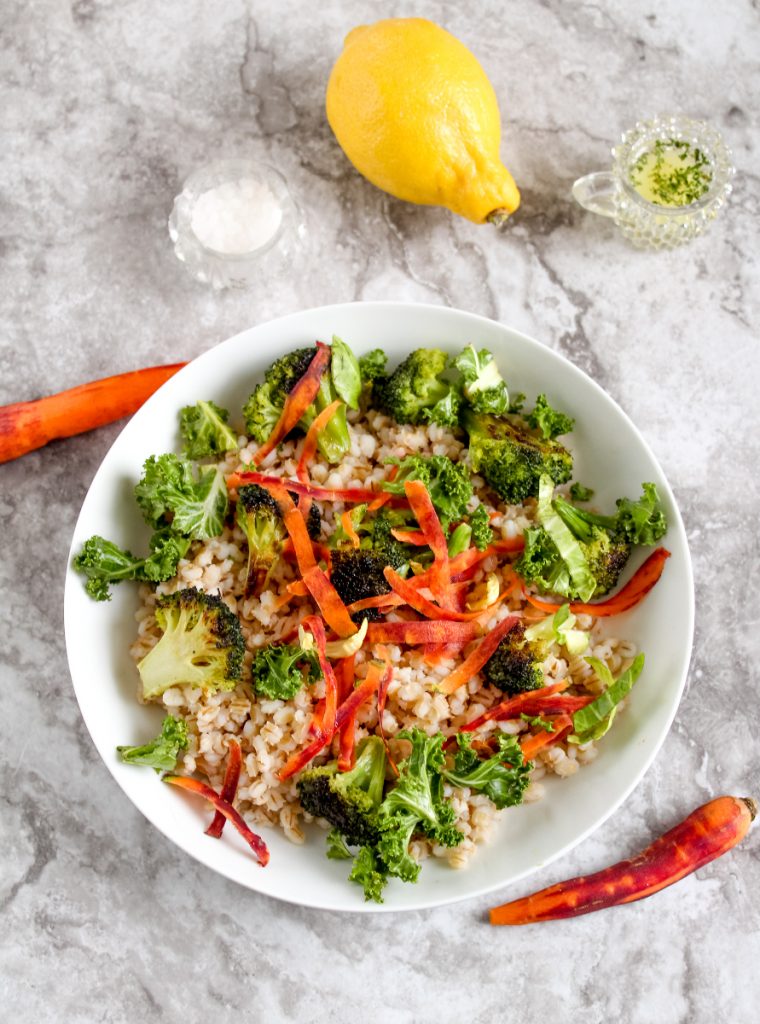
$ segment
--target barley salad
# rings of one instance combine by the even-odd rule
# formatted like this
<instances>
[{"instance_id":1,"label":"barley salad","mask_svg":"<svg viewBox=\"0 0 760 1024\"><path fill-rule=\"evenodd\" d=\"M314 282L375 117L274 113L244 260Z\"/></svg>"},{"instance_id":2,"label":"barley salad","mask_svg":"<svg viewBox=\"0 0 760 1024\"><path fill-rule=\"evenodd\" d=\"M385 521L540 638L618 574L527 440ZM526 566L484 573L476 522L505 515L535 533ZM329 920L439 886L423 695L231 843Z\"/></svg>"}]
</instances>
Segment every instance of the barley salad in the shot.
<instances>
[{"instance_id":1,"label":"barley salad","mask_svg":"<svg viewBox=\"0 0 760 1024\"><path fill-rule=\"evenodd\" d=\"M415 349L396 367L377 349L357 359L347 342L337 338L289 353L274 362L239 412L220 408L207 396L179 413L184 452L148 458L136 489L137 504L153 531L148 555L136 557L99 535L88 539L74 561L91 596L102 601L119 579L140 580L137 635L131 650L138 667L138 699L161 706L167 712L160 737L118 750L126 762L153 766L171 783L194 788L217 807L212 836L229 820L243 831L261 864L269 855L252 828L277 824L294 843L304 842L304 820L325 825L327 856L346 860L346 874L372 900L381 900L389 877L414 883L427 856L463 868L506 807L542 799L546 776L569 777L596 757L598 744L622 709L644 663L634 644L599 628L601 622L636 605L660 577L668 552L655 546L667 528L655 486L646 482L638 499L621 498L613 509L596 510L591 489L573 478L572 420L552 406L561 396L541 394L530 402L510 389L490 351L469 344L453 359L435 348ZM655 550L623 587L619 582L634 546L652 546Z\"/></svg>"}]
</instances>

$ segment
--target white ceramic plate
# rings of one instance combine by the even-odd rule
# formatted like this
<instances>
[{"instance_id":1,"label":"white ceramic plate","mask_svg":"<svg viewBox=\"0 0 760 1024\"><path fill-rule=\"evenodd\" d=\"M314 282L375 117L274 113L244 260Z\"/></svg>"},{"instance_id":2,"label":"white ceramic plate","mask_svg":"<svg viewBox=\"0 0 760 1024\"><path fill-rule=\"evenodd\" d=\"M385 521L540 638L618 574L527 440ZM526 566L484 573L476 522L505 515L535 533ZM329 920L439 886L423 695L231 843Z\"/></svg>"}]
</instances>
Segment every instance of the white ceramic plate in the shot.
<instances>
[{"instance_id":1,"label":"white ceramic plate","mask_svg":"<svg viewBox=\"0 0 760 1024\"><path fill-rule=\"evenodd\" d=\"M550 349L496 322L451 309L401 303L364 303L330 306L301 312L249 329L201 355L161 387L127 424L101 465L85 499L73 537L72 558L88 536L98 532L135 551L146 547L148 534L131 494L145 458L152 454L178 449L177 413L181 406L207 397L237 412L268 364L285 351L339 334L360 353L380 345L389 355L392 367L413 348L436 346L457 353L467 342L492 350L511 388L533 397L544 390L552 403L576 418L576 428L568 439L575 455L576 479L594 487L600 508L612 507L618 495L638 496L641 481L656 482L670 522L665 542L672 553L659 583L639 608L609 621L608 630L633 641L647 654L646 666L627 709L601 744L599 758L565 781L550 781L544 801L505 811L491 842L478 850L466 870L457 871L434 859L425 862L417 885L390 882L383 905L365 904L359 887L347 882L347 862L326 860L321 829L309 835L305 846L293 846L275 829L262 830L272 854L267 868L259 867L236 832L228 826L221 842L203 835L210 812L205 802L161 783L153 770L120 764L114 751L117 744L142 743L160 731L161 710L140 706L135 699L137 672L127 650L135 634L136 585L115 586L111 603L96 603L85 595L81 578L69 568L65 592L65 632L70 670L83 717L102 758L127 796L165 836L203 864L247 887L290 902L333 910L367 911L427 908L481 894L518 880L561 856L596 829L629 795L655 757L673 720L686 678L693 632L693 580L684 528L667 481L642 436L619 408L592 379Z\"/></svg>"}]
</instances>

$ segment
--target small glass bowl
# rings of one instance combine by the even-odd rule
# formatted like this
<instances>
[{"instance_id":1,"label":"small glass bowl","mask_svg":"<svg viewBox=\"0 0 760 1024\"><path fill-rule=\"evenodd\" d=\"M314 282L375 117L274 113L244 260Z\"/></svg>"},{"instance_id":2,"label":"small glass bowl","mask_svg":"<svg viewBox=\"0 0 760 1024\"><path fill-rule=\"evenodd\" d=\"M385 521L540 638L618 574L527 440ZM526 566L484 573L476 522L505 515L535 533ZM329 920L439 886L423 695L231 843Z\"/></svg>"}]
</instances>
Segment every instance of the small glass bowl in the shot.
<instances>
[{"instance_id":1,"label":"small glass bowl","mask_svg":"<svg viewBox=\"0 0 760 1024\"><path fill-rule=\"evenodd\" d=\"M640 121L622 136L620 143L612 149L613 165L610 171L595 172L579 179L573 185L572 194L580 205L594 213L613 218L623 234L638 247L672 248L687 242L704 232L726 201L732 190L731 180L735 172L730 151L718 131L705 122L677 115L660 115L649 120ZM631 183L631 171L639 157L646 152L659 140L668 141L672 139L687 142L705 153L711 164L712 180L706 193L690 205L669 207L650 202L638 193Z\"/></svg>"},{"instance_id":2,"label":"small glass bowl","mask_svg":"<svg viewBox=\"0 0 760 1024\"><path fill-rule=\"evenodd\" d=\"M244 159L217 160L193 172L185 181L179 195L175 198L168 225L176 256L197 280L211 284L215 289L230 288L246 288L261 277L262 265L275 263L283 268L291 263L301 243L305 229L298 208L282 175L271 166ZM275 233L258 247L242 253L226 253L205 246L193 230L193 215L198 199L212 188L249 179L267 187L280 205L282 216Z\"/></svg>"}]
</instances>

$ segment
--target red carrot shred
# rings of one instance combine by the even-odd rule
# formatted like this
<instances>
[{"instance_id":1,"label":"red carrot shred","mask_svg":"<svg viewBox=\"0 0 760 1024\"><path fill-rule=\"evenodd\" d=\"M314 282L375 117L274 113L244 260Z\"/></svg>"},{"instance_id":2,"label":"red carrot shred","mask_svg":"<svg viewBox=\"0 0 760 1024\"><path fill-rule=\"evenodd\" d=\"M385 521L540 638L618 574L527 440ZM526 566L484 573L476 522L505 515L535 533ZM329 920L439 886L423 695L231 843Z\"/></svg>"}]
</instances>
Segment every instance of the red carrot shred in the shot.
<instances>
[{"instance_id":1,"label":"red carrot shred","mask_svg":"<svg viewBox=\"0 0 760 1024\"><path fill-rule=\"evenodd\" d=\"M325 684L325 697L318 704L309 727L309 734L314 735L320 735L326 731L334 731L336 711L338 702L338 683L333 669L327 658L326 651L326 637L323 623L318 616L312 615L305 618L301 624L304 630L310 631L313 636L318 657Z\"/></svg>"},{"instance_id":2,"label":"red carrot shred","mask_svg":"<svg viewBox=\"0 0 760 1024\"><path fill-rule=\"evenodd\" d=\"M355 710L348 718L340 730L340 742L338 764L338 771L348 771L352 769L355 763L356 727L356 721L358 710ZM343 659L338 663L336 675L338 679L338 697L341 704L348 697L352 690L355 676L355 655Z\"/></svg>"},{"instance_id":3,"label":"red carrot shred","mask_svg":"<svg viewBox=\"0 0 760 1024\"><path fill-rule=\"evenodd\" d=\"M595 700L594 695L582 696L565 696L562 692L570 686L570 681L566 679L538 689L521 693L489 709L482 714L459 728L457 732L471 732L490 721L501 721L519 718L521 714L536 715L571 714ZM454 739L450 737L444 746L448 748L453 745Z\"/></svg>"},{"instance_id":4,"label":"red carrot shred","mask_svg":"<svg viewBox=\"0 0 760 1024\"><path fill-rule=\"evenodd\" d=\"M237 740L231 739L228 746L228 759L221 794L221 798L231 805L234 801L240 776L242 761L241 747ZM226 818L218 809L205 833L214 838L221 838Z\"/></svg>"},{"instance_id":5,"label":"red carrot shred","mask_svg":"<svg viewBox=\"0 0 760 1024\"><path fill-rule=\"evenodd\" d=\"M515 616L509 616L503 620L485 637L474 651L448 676L436 687L439 691L447 695L454 693L459 687L465 684L477 674L490 658L502 640L520 620Z\"/></svg>"},{"instance_id":6,"label":"red carrot shred","mask_svg":"<svg viewBox=\"0 0 760 1024\"><path fill-rule=\"evenodd\" d=\"M667 549L660 547L653 552L617 594L597 603L570 602L570 611L601 617L608 617L618 615L635 607L657 583L664 569L665 562L671 554ZM545 612L556 612L562 605L543 600L531 594L525 596L531 605Z\"/></svg>"},{"instance_id":7,"label":"red carrot shred","mask_svg":"<svg viewBox=\"0 0 760 1024\"><path fill-rule=\"evenodd\" d=\"M252 463L257 466L265 459L297 424L317 396L322 376L330 361L331 355L330 347L321 342L316 342L317 351L305 372L287 396L278 421L267 441L253 456Z\"/></svg>"},{"instance_id":8,"label":"red carrot shred","mask_svg":"<svg viewBox=\"0 0 760 1024\"><path fill-rule=\"evenodd\" d=\"M378 655L383 659L385 666L378 688L377 703L378 730L384 745L387 759L394 774L398 777L399 771L394 759L384 730L383 719L389 685L393 677L393 668L389 652L384 644L378 644L375 649Z\"/></svg>"},{"instance_id":9,"label":"red carrot shred","mask_svg":"<svg viewBox=\"0 0 760 1024\"><path fill-rule=\"evenodd\" d=\"M232 805L222 798L209 786L196 779L184 776L164 775L162 781L198 794L207 800L229 820L246 841L256 856L261 866L266 866L269 860L269 852L263 840L249 828L247 824L239 813Z\"/></svg>"},{"instance_id":10,"label":"red carrot shred","mask_svg":"<svg viewBox=\"0 0 760 1024\"><path fill-rule=\"evenodd\" d=\"M337 709L334 727L332 732L325 731L300 751L293 754L286 764L280 771L278 777L283 781L291 777L303 768L332 741L335 731L340 729L351 715L378 687L380 671L371 672L371 666L366 678Z\"/></svg>"}]
</instances>

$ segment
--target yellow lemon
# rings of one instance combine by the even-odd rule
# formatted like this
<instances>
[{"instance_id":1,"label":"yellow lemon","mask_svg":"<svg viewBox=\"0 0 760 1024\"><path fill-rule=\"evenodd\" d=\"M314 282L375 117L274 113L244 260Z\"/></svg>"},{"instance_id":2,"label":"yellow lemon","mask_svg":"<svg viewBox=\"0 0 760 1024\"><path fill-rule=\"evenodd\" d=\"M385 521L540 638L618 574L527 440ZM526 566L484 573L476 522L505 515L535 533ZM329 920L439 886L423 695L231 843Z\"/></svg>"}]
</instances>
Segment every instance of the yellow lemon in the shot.
<instances>
[{"instance_id":1,"label":"yellow lemon","mask_svg":"<svg viewBox=\"0 0 760 1024\"><path fill-rule=\"evenodd\" d=\"M426 19L412 18L385 20L352 29L333 68L327 88L326 105L328 121L348 159L375 186L403 200L424 205L440 205L476 223L503 220L519 206L520 196L514 180L500 160L501 121L496 95L484 71L472 53L450 33Z\"/></svg>"}]
</instances>

